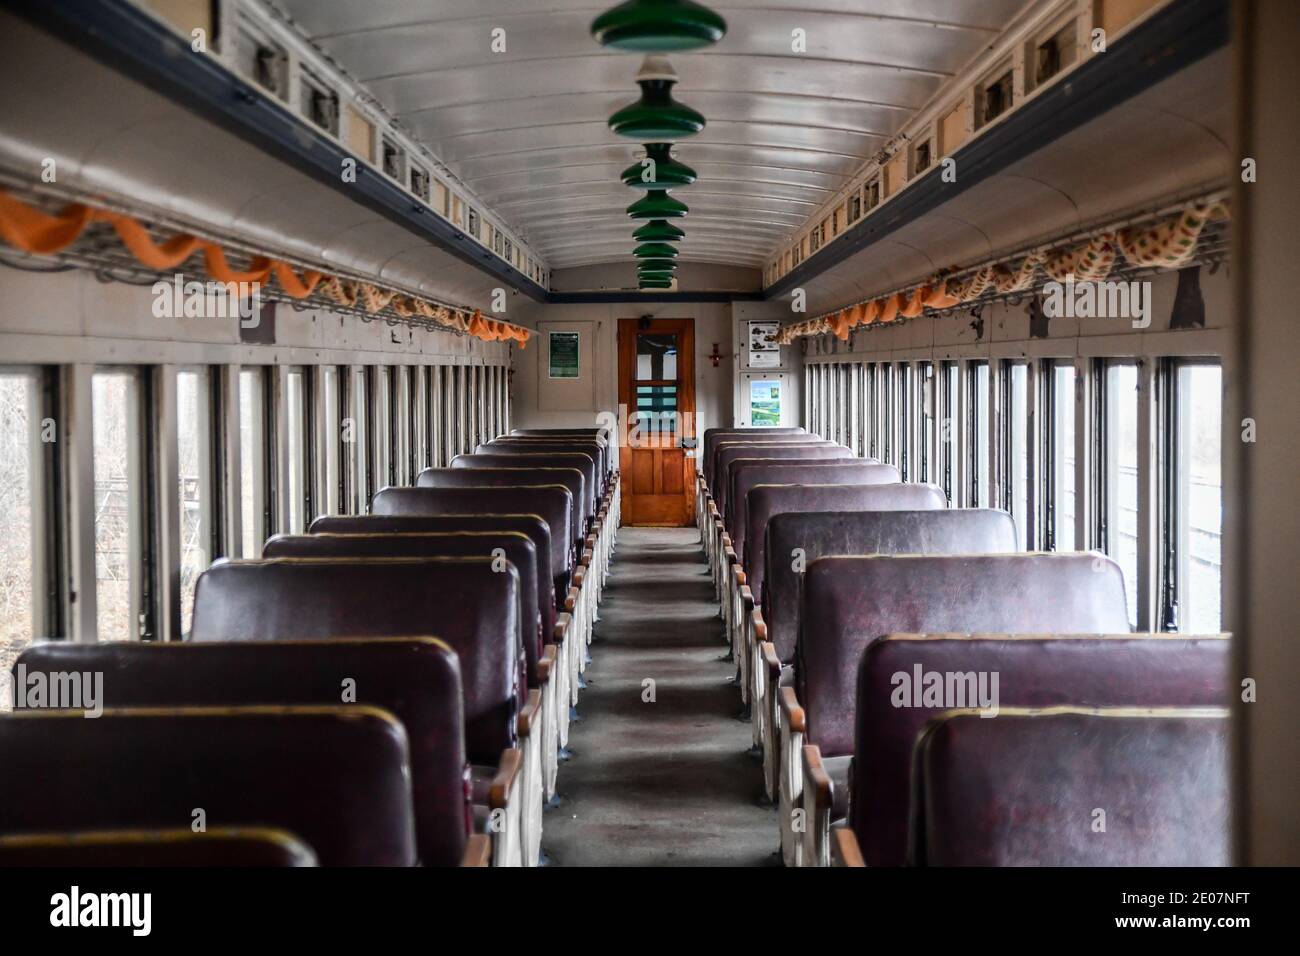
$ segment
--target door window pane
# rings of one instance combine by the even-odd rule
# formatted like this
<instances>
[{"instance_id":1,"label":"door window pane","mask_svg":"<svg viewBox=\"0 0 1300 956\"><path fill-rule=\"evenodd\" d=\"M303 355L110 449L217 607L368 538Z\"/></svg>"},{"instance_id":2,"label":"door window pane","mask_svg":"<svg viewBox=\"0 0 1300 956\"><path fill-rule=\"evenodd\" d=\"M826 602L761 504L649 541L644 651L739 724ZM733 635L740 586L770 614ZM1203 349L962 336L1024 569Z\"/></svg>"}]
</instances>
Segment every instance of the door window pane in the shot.
<instances>
[{"instance_id":1,"label":"door window pane","mask_svg":"<svg viewBox=\"0 0 1300 956\"><path fill-rule=\"evenodd\" d=\"M246 558L258 558L269 526L267 511L268 502L267 485L265 374L262 368L242 369L239 376L240 398L240 478L242 555Z\"/></svg>"},{"instance_id":2,"label":"door window pane","mask_svg":"<svg viewBox=\"0 0 1300 956\"><path fill-rule=\"evenodd\" d=\"M1221 437L1222 373L1218 365L1184 364L1176 368L1177 405L1175 451L1177 457L1176 520L1177 527L1176 552L1179 560L1177 626L1183 634L1213 633L1220 630L1222 481L1221 474Z\"/></svg>"},{"instance_id":3,"label":"door window pane","mask_svg":"<svg viewBox=\"0 0 1300 956\"><path fill-rule=\"evenodd\" d=\"M1108 363L1104 368L1105 416L1103 427L1103 470L1105 506L1102 510L1102 538L1106 553L1120 564L1124 576L1130 622L1137 623L1138 532L1138 366L1132 363Z\"/></svg>"},{"instance_id":4,"label":"door window pane","mask_svg":"<svg viewBox=\"0 0 1300 956\"><path fill-rule=\"evenodd\" d=\"M1050 497L1055 550L1068 551L1076 549L1075 428L1075 369L1073 363L1059 362L1052 366L1050 384L1051 394L1049 404L1051 419L1049 426L1050 455L1052 466Z\"/></svg>"},{"instance_id":5,"label":"door window pane","mask_svg":"<svg viewBox=\"0 0 1300 956\"><path fill-rule=\"evenodd\" d=\"M92 380L92 411L97 629L98 640L129 640L137 638L141 632L142 540L141 474L140 381L134 372L104 371L94 373Z\"/></svg>"},{"instance_id":6,"label":"door window pane","mask_svg":"<svg viewBox=\"0 0 1300 956\"><path fill-rule=\"evenodd\" d=\"M198 577L212 561L212 440L209 375L207 369L178 371L176 381L180 535L180 593L182 634L190 631L195 587Z\"/></svg>"},{"instance_id":7,"label":"door window pane","mask_svg":"<svg viewBox=\"0 0 1300 956\"><path fill-rule=\"evenodd\" d=\"M41 455L41 417L39 409L39 380L34 372L0 371L0 711L8 710L13 702L10 687L10 667L34 635L36 624L36 580L34 560L41 513L38 484Z\"/></svg>"}]
</instances>

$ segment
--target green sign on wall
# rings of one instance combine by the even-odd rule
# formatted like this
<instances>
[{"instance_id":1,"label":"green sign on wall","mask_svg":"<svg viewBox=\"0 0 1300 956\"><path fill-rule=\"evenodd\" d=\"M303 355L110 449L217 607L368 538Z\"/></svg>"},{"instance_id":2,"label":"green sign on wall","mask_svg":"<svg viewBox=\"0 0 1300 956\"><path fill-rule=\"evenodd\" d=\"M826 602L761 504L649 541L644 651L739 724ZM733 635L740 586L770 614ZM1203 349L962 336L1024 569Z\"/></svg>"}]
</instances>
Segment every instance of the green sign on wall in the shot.
<instances>
[{"instance_id":1,"label":"green sign on wall","mask_svg":"<svg viewBox=\"0 0 1300 956\"><path fill-rule=\"evenodd\" d=\"M559 332L551 331L549 335L549 378L554 379L575 379L579 377L579 332Z\"/></svg>"}]
</instances>

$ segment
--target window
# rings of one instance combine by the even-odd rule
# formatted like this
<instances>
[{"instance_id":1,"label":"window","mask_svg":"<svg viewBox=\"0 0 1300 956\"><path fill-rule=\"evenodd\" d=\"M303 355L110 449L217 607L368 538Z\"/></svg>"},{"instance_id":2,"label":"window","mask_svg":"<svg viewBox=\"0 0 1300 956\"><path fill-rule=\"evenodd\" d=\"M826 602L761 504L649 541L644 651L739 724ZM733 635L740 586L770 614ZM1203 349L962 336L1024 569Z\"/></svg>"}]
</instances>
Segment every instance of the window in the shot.
<instances>
[{"instance_id":1,"label":"window","mask_svg":"<svg viewBox=\"0 0 1300 956\"><path fill-rule=\"evenodd\" d=\"M176 376L179 528L180 536L180 602L182 634L189 632L191 626L195 585L199 576L214 558L214 510L212 396L209 369L182 369Z\"/></svg>"},{"instance_id":2,"label":"window","mask_svg":"<svg viewBox=\"0 0 1300 956\"><path fill-rule=\"evenodd\" d=\"M310 456L308 378L306 370L300 366L288 369L286 380L285 412L286 420L286 480L288 499L285 532L295 534L303 533L311 519L311 501L309 460Z\"/></svg>"},{"instance_id":3,"label":"window","mask_svg":"<svg viewBox=\"0 0 1300 956\"><path fill-rule=\"evenodd\" d=\"M1012 71L1008 70L985 84L982 92L981 103L982 107L981 112L983 123L988 123L1011 107L1013 95L1013 86Z\"/></svg>"},{"instance_id":4,"label":"window","mask_svg":"<svg viewBox=\"0 0 1300 956\"><path fill-rule=\"evenodd\" d=\"M242 555L246 558L260 558L263 542L274 525L270 508L274 498L269 486L268 451L272 430L268 423L265 385L266 373L262 368L241 369L239 377L241 525Z\"/></svg>"},{"instance_id":5,"label":"window","mask_svg":"<svg viewBox=\"0 0 1300 956\"><path fill-rule=\"evenodd\" d=\"M373 420L370 434L373 474L371 495L384 487L395 484L392 473L393 461L391 451L392 421L392 398L391 369L387 366L372 366L372 392Z\"/></svg>"},{"instance_id":6,"label":"window","mask_svg":"<svg viewBox=\"0 0 1300 956\"><path fill-rule=\"evenodd\" d=\"M929 362L921 362L917 368L918 446L916 480L923 482L933 482L935 478L934 456L936 436L936 406L934 366Z\"/></svg>"},{"instance_id":7,"label":"window","mask_svg":"<svg viewBox=\"0 0 1300 956\"><path fill-rule=\"evenodd\" d=\"M1075 24L1071 21L1035 45L1033 60L1029 70L1035 88L1048 80L1073 63L1076 57Z\"/></svg>"},{"instance_id":8,"label":"window","mask_svg":"<svg viewBox=\"0 0 1300 956\"><path fill-rule=\"evenodd\" d=\"M1106 360L1101 364L1097 414L1099 450L1097 476L1098 524L1096 530L1097 545L1119 564L1123 572L1131 624L1137 622L1138 569L1139 411L1139 371L1137 363Z\"/></svg>"},{"instance_id":9,"label":"window","mask_svg":"<svg viewBox=\"0 0 1300 956\"><path fill-rule=\"evenodd\" d=\"M940 417L938 438L939 470L940 483L951 504L958 503L960 485L958 440L960 420L959 365L954 362L945 362L940 366L939 397Z\"/></svg>"},{"instance_id":10,"label":"window","mask_svg":"<svg viewBox=\"0 0 1300 956\"><path fill-rule=\"evenodd\" d=\"M931 140L927 140L916 145L914 152L914 175L922 173L930 167L932 159Z\"/></svg>"},{"instance_id":11,"label":"window","mask_svg":"<svg viewBox=\"0 0 1300 956\"><path fill-rule=\"evenodd\" d=\"M915 441L913 432L914 422L913 368L908 364L899 364L896 369L897 387L897 420L898 464L903 482L916 480L913 471L914 467Z\"/></svg>"},{"instance_id":12,"label":"window","mask_svg":"<svg viewBox=\"0 0 1300 956\"><path fill-rule=\"evenodd\" d=\"M861 193L855 189L854 194L849 197L847 208L847 220L850 225L860 219L862 214L862 202Z\"/></svg>"},{"instance_id":13,"label":"window","mask_svg":"<svg viewBox=\"0 0 1300 956\"><path fill-rule=\"evenodd\" d=\"M300 84L301 112L317 127L333 136L337 136L339 131L339 97L325 83L310 72L304 69L300 76Z\"/></svg>"},{"instance_id":14,"label":"window","mask_svg":"<svg viewBox=\"0 0 1300 956\"><path fill-rule=\"evenodd\" d=\"M386 175L400 183L405 180L405 153L395 142L384 135L381 139L381 168Z\"/></svg>"},{"instance_id":15,"label":"window","mask_svg":"<svg viewBox=\"0 0 1300 956\"><path fill-rule=\"evenodd\" d=\"M1029 366L1022 362L1008 362L1003 364L1002 397L1002 441L1001 458L1003 506L1013 517L1019 542L1024 547L1032 550L1036 540L1032 493L1029 393Z\"/></svg>"},{"instance_id":16,"label":"window","mask_svg":"<svg viewBox=\"0 0 1300 956\"><path fill-rule=\"evenodd\" d=\"M1076 550L1075 429L1075 367L1069 360L1048 363L1044 383L1044 455L1045 531L1044 546L1049 550L1068 551Z\"/></svg>"},{"instance_id":17,"label":"window","mask_svg":"<svg viewBox=\"0 0 1300 956\"><path fill-rule=\"evenodd\" d=\"M990 507L989 454L990 423L989 412L989 367L987 362L970 362L967 367L969 389L968 406L970 410L967 423L968 429L969 469L970 479L967 506L985 508Z\"/></svg>"},{"instance_id":18,"label":"window","mask_svg":"<svg viewBox=\"0 0 1300 956\"><path fill-rule=\"evenodd\" d=\"M862 400L864 441L866 445L868 457L879 460L880 456L878 417L878 402L876 392L876 368L874 364L863 364L863 396Z\"/></svg>"},{"instance_id":19,"label":"window","mask_svg":"<svg viewBox=\"0 0 1300 956\"><path fill-rule=\"evenodd\" d=\"M411 410L408 370L407 366L397 366L392 371L391 378L394 396L393 407L392 440L392 469L394 485L404 486L413 484L413 477L410 473L411 457L410 442L411 430L410 426Z\"/></svg>"},{"instance_id":20,"label":"window","mask_svg":"<svg viewBox=\"0 0 1300 956\"><path fill-rule=\"evenodd\" d=\"M98 370L92 376L92 420L97 631L98 640L132 640L151 632L151 620L147 609L150 597L145 571L145 543L149 540L145 507L147 438L144 430L145 382L139 372L124 370Z\"/></svg>"},{"instance_id":21,"label":"window","mask_svg":"<svg viewBox=\"0 0 1300 956\"><path fill-rule=\"evenodd\" d=\"M880 180L878 175L866 184L864 188L865 205L867 212L878 206L880 201Z\"/></svg>"},{"instance_id":22,"label":"window","mask_svg":"<svg viewBox=\"0 0 1300 956\"><path fill-rule=\"evenodd\" d=\"M1162 628L1190 634L1217 633L1221 627L1221 529L1222 507L1221 436L1222 372L1217 364L1177 360L1168 367L1165 442L1166 491Z\"/></svg>"},{"instance_id":23,"label":"window","mask_svg":"<svg viewBox=\"0 0 1300 956\"><path fill-rule=\"evenodd\" d=\"M351 491L351 509L353 514L362 515L368 513L372 490L372 478L369 465L370 461L369 382L366 367L354 367L350 370L348 394L349 411L342 430L342 443L347 450L347 483Z\"/></svg>"},{"instance_id":24,"label":"window","mask_svg":"<svg viewBox=\"0 0 1300 956\"><path fill-rule=\"evenodd\" d=\"M43 526L47 514L42 502L42 471L43 449L55 435L46 430L54 421L42 422L41 375L37 370L7 368L0 371L0 711L9 709L12 699L8 684L11 664L43 625L41 612L41 577L36 564L45 530Z\"/></svg>"},{"instance_id":25,"label":"window","mask_svg":"<svg viewBox=\"0 0 1300 956\"><path fill-rule=\"evenodd\" d=\"M428 414L428 387L425 366L413 366L408 369L411 385L411 411L410 434L411 460L410 471L413 480L425 468L429 467Z\"/></svg>"},{"instance_id":26,"label":"window","mask_svg":"<svg viewBox=\"0 0 1300 956\"><path fill-rule=\"evenodd\" d=\"M881 462L897 465L897 451L895 442L893 378L891 364L879 364L877 368L878 423L880 438L879 443Z\"/></svg>"},{"instance_id":27,"label":"window","mask_svg":"<svg viewBox=\"0 0 1300 956\"><path fill-rule=\"evenodd\" d=\"M335 515L339 512L343 493L341 472L344 453L341 438L341 420L343 416L339 369L331 364L318 367L317 378L319 383L321 420L316 431L319 447L316 465L316 470L320 483L315 499L322 513Z\"/></svg>"}]
</instances>

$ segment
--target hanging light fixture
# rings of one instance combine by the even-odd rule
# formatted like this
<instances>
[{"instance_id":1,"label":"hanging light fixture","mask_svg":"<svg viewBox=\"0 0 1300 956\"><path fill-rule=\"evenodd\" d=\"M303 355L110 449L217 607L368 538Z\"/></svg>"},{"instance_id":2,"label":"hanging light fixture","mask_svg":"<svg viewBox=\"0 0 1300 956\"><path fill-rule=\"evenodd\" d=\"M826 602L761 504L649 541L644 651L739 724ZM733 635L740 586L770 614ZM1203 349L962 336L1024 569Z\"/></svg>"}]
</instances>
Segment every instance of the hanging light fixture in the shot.
<instances>
[{"instance_id":1,"label":"hanging light fixture","mask_svg":"<svg viewBox=\"0 0 1300 956\"><path fill-rule=\"evenodd\" d=\"M672 143L653 143L645 145L646 157L629 166L622 174L622 180L628 187L646 189L669 189L688 185L696 181L696 171L673 158L670 153Z\"/></svg>"},{"instance_id":2,"label":"hanging light fixture","mask_svg":"<svg viewBox=\"0 0 1300 956\"><path fill-rule=\"evenodd\" d=\"M670 243L664 242L648 242L638 245L633 252L634 257L641 258L675 258L678 254L677 248Z\"/></svg>"},{"instance_id":3,"label":"hanging light fixture","mask_svg":"<svg viewBox=\"0 0 1300 956\"><path fill-rule=\"evenodd\" d=\"M696 49L718 42L726 32L725 20L711 10L691 0L629 0L599 15L591 24L591 34L603 45L626 51L641 52L664 52Z\"/></svg>"},{"instance_id":4,"label":"hanging light fixture","mask_svg":"<svg viewBox=\"0 0 1300 956\"><path fill-rule=\"evenodd\" d=\"M647 56L635 79L643 92L640 100L617 111L609 120L609 127L615 134L644 140L676 139L698 133L705 127L705 119L702 114L674 100L670 93L677 80L677 76L666 56Z\"/></svg>"},{"instance_id":5,"label":"hanging light fixture","mask_svg":"<svg viewBox=\"0 0 1300 956\"><path fill-rule=\"evenodd\" d=\"M639 290L671 290L673 284L672 280L645 279L639 281Z\"/></svg>"},{"instance_id":6,"label":"hanging light fixture","mask_svg":"<svg viewBox=\"0 0 1300 956\"><path fill-rule=\"evenodd\" d=\"M685 238L686 234L681 228L663 219L657 219L646 223L635 230L632 238L639 243L656 242L672 242L679 241Z\"/></svg>"},{"instance_id":7,"label":"hanging light fixture","mask_svg":"<svg viewBox=\"0 0 1300 956\"><path fill-rule=\"evenodd\" d=\"M666 271L670 272L674 270L676 266L675 260L670 259L645 259L639 261L638 266L639 271L643 273L652 272L662 272Z\"/></svg>"},{"instance_id":8,"label":"hanging light fixture","mask_svg":"<svg viewBox=\"0 0 1300 956\"><path fill-rule=\"evenodd\" d=\"M649 190L645 196L628 206L626 212L631 218L653 220L685 217L689 210L686 204L672 197L665 190Z\"/></svg>"}]
</instances>

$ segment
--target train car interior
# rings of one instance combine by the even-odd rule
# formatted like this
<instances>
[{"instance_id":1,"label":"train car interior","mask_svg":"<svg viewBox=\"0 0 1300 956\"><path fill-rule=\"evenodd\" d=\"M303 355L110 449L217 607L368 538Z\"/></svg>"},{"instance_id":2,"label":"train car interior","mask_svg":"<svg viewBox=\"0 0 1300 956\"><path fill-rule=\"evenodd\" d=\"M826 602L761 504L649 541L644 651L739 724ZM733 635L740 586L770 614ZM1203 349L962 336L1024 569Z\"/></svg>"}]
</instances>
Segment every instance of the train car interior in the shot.
<instances>
[{"instance_id":1,"label":"train car interior","mask_svg":"<svg viewBox=\"0 0 1300 956\"><path fill-rule=\"evenodd\" d=\"M1300 864L1300 636L1297 621L1300 326L1288 284L1300 258L1300 15L1284 0L0 0L0 868L590 867L1256 869ZM841 874L833 883L855 894L881 877Z\"/></svg>"}]
</instances>

